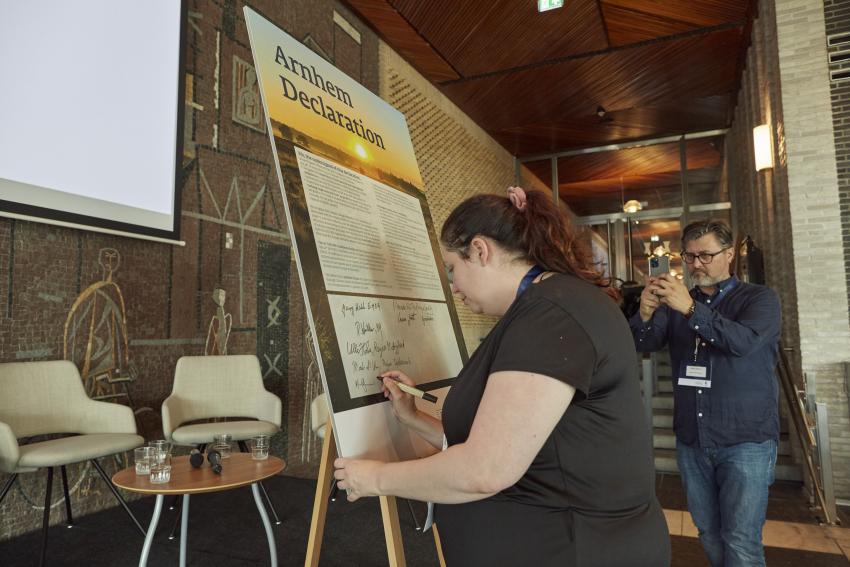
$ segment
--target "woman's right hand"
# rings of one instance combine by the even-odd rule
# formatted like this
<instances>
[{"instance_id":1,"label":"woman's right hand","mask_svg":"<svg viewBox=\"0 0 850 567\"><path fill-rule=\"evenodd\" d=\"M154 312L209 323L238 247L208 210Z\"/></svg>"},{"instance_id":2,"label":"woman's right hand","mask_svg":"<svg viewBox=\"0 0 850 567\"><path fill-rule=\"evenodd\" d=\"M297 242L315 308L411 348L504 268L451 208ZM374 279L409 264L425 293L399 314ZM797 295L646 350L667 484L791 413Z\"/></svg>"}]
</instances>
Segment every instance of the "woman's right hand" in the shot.
<instances>
[{"instance_id":1,"label":"woman's right hand","mask_svg":"<svg viewBox=\"0 0 850 567\"><path fill-rule=\"evenodd\" d=\"M386 398L392 402L392 410L397 419L402 423L407 425L414 420L418 411L415 405L414 396L401 391L397 386L396 381L415 387L416 383L401 371L393 370L382 373L380 376L382 380L382 392Z\"/></svg>"}]
</instances>

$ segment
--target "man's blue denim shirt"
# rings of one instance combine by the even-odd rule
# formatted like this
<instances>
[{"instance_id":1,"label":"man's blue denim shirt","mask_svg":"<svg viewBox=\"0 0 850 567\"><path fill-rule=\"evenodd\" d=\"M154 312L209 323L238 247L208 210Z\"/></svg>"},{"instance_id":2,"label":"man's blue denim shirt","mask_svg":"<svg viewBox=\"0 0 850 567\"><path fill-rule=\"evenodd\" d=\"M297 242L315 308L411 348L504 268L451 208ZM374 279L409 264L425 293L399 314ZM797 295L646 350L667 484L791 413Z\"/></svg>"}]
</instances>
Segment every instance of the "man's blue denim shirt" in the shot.
<instances>
[{"instance_id":1,"label":"man's blue denim shirt","mask_svg":"<svg viewBox=\"0 0 850 567\"><path fill-rule=\"evenodd\" d=\"M637 350L643 352L657 351L669 344L674 386L674 428L678 441L694 447L723 447L745 442L760 442L779 439L778 384L775 373L781 327L781 310L778 295L767 287L738 281L734 276L717 285L715 295L708 297L696 286L689 292L695 300L695 310L690 319L664 305L658 308L649 322L642 322L639 312L632 317L630 322ZM708 364L711 380L711 388L678 385L678 378L683 375L683 365L694 362L695 350L698 364Z\"/></svg>"}]
</instances>

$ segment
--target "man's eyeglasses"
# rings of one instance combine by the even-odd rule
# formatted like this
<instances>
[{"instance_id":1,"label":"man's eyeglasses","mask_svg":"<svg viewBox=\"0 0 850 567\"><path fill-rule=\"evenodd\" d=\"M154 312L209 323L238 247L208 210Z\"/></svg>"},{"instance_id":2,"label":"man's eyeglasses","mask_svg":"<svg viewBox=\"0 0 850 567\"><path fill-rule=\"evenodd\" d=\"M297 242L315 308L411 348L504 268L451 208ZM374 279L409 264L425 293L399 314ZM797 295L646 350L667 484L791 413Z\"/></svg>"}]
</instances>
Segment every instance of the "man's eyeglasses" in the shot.
<instances>
[{"instance_id":1,"label":"man's eyeglasses","mask_svg":"<svg viewBox=\"0 0 850 567\"><path fill-rule=\"evenodd\" d=\"M730 247L726 247L717 252L711 253L704 252L697 254L695 254L688 252L681 253L680 255L684 262L688 264L693 264L697 257L703 265L709 264L713 261L714 257L720 254Z\"/></svg>"}]
</instances>

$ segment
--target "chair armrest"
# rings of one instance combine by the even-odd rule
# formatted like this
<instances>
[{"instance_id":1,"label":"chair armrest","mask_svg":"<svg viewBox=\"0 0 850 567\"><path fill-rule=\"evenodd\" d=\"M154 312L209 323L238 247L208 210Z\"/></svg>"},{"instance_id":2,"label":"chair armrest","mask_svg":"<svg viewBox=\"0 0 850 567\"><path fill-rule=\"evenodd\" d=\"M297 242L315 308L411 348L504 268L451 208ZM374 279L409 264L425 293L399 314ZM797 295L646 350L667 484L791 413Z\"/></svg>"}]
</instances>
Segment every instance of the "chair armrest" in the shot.
<instances>
[{"instance_id":1,"label":"chair armrest","mask_svg":"<svg viewBox=\"0 0 850 567\"><path fill-rule=\"evenodd\" d=\"M0 422L0 472L11 473L16 469L19 458L20 458L19 447L17 440L11 428L6 423Z\"/></svg>"},{"instance_id":2,"label":"chair armrest","mask_svg":"<svg viewBox=\"0 0 850 567\"><path fill-rule=\"evenodd\" d=\"M135 417L130 407L118 403L90 400L85 407L85 414L77 430L81 433L85 434L108 433L122 433L137 434Z\"/></svg>"},{"instance_id":3,"label":"chair armrest","mask_svg":"<svg viewBox=\"0 0 850 567\"><path fill-rule=\"evenodd\" d=\"M271 392L265 391L262 395L258 397L257 404L257 419L270 422L280 427L282 420L282 403L279 397Z\"/></svg>"},{"instance_id":4,"label":"chair armrest","mask_svg":"<svg viewBox=\"0 0 850 567\"><path fill-rule=\"evenodd\" d=\"M164 400L161 409L162 424L164 437L167 441L172 441L171 436L174 430L186 421L184 417L185 413L183 410L182 404L179 398L173 395L171 395Z\"/></svg>"}]
</instances>

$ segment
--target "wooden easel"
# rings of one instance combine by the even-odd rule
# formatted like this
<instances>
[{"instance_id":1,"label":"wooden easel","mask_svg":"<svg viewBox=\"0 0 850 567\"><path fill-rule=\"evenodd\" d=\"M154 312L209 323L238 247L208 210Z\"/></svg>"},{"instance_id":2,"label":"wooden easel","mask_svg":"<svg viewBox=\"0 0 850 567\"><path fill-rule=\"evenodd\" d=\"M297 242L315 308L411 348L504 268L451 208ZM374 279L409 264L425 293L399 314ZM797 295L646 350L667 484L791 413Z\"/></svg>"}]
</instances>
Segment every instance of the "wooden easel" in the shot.
<instances>
[{"instance_id":1,"label":"wooden easel","mask_svg":"<svg viewBox=\"0 0 850 567\"><path fill-rule=\"evenodd\" d=\"M305 567L318 567L332 478L334 469L333 463L337 456L336 447L331 420L329 419L326 426L316 490L305 561ZM391 496L380 496L379 498L390 567L402 567L406 565L397 509L396 498ZM445 567L443 556L435 525L433 529L440 566Z\"/></svg>"}]
</instances>

